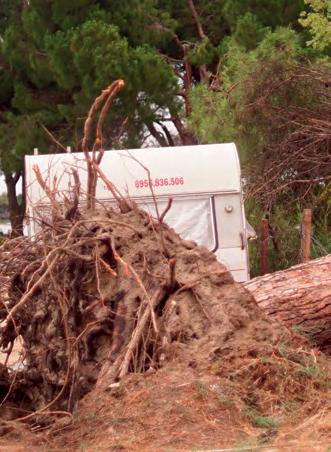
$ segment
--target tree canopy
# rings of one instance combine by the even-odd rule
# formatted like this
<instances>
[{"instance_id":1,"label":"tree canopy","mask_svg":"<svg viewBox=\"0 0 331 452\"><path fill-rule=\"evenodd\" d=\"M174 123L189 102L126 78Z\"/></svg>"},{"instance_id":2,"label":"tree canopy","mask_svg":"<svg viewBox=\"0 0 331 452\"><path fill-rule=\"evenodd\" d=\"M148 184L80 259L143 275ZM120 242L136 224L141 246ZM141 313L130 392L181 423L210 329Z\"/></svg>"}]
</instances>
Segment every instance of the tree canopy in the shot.
<instances>
[{"instance_id":1,"label":"tree canopy","mask_svg":"<svg viewBox=\"0 0 331 452\"><path fill-rule=\"evenodd\" d=\"M129 0L125 2L117 0L1 0L0 5L0 168L6 175L7 184L15 185L22 170L23 155L38 147L42 151L60 152L59 142L79 150L82 136L82 126L89 106L98 93L116 79L124 79L126 87L117 99L109 113L105 136L107 148L140 147L154 140L161 146L221 141L236 141L239 145L248 193L255 193L253 215L287 210L326 196L327 183L318 179L328 166L327 141L313 147L314 162L287 165L272 178L266 176L274 167L274 155L281 155L285 162L288 155L299 150L295 146L296 133L301 130L300 140L311 133L302 129L309 110L315 122L328 112L330 69L330 0ZM295 184L294 179L309 180L310 164L314 169L314 183L303 182ZM285 185L284 190L274 190L269 181L274 181L275 186ZM268 190L262 195L261 187L267 182Z\"/></svg>"},{"instance_id":2,"label":"tree canopy","mask_svg":"<svg viewBox=\"0 0 331 452\"><path fill-rule=\"evenodd\" d=\"M249 49L255 48L266 33L281 25L299 28L298 18L303 6L302 0L289 2L284 0L235 1L225 0L210 1L132 0L126 2L116 1L77 0L69 2L58 0L47 1L35 0L28 1L1 1L1 72L0 76L2 113L1 118L2 127L15 130L19 127L36 130L23 138L17 137L24 147L23 152L31 152L32 148L52 146L42 126L46 127L57 137L77 148L81 134L83 119L90 101L114 79L123 78L126 82L126 88L110 115L109 145L141 146L149 133L161 144L169 144L170 133L165 123L170 117L183 142L188 133L181 119L191 113L189 95L192 86L202 82L211 83L213 78L218 77L228 39L232 37L240 45ZM2 133L6 140L1 146L3 156L11 146L10 134ZM127 126L121 143L115 142L125 117ZM3 168L12 165L16 169L14 159L1 158ZM22 153L21 144L15 142L15 152L20 160ZM181 113L183 105L187 108Z\"/></svg>"},{"instance_id":3,"label":"tree canopy","mask_svg":"<svg viewBox=\"0 0 331 452\"><path fill-rule=\"evenodd\" d=\"M320 50L331 49L331 0L305 0L305 4L310 7L309 11L303 11L301 14L301 18L299 21L301 25L309 29L312 37L312 39L308 41L308 44L315 48Z\"/></svg>"}]
</instances>

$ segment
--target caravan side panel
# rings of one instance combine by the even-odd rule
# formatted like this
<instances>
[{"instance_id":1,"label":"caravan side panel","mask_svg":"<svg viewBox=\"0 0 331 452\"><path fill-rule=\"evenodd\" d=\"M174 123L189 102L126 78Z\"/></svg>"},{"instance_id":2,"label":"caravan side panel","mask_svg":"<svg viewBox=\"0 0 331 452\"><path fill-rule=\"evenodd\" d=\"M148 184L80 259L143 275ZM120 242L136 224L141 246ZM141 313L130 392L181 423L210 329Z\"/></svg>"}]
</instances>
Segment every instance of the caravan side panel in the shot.
<instances>
[{"instance_id":1,"label":"caravan side panel","mask_svg":"<svg viewBox=\"0 0 331 452\"><path fill-rule=\"evenodd\" d=\"M148 168L153 185L155 194L160 197L179 196L194 194L228 192L240 192L240 170L236 146L232 143L219 145L208 145L155 149L150 148L126 151L106 151L100 166L110 180L125 194L133 198L150 197L149 176L145 168ZM30 156L26 156L27 184L30 200L33 203L43 199L47 202L45 195L39 185L35 180L33 165L38 164L41 172L52 185L55 174L57 178L57 188L60 192L67 189L71 179L70 172L70 167L78 167L82 186L87 187L87 177L86 164L82 152L73 154L63 154ZM112 196L100 179L97 188L97 199L108 199Z\"/></svg>"}]
</instances>

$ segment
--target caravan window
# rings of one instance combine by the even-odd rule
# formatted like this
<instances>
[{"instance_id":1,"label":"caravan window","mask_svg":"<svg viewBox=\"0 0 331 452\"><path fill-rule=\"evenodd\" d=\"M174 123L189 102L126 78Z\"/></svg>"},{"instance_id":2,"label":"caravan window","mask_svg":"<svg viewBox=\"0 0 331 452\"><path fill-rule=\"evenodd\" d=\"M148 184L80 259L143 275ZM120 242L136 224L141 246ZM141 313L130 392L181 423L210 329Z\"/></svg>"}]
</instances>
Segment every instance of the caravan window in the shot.
<instances>
[{"instance_id":1,"label":"caravan window","mask_svg":"<svg viewBox=\"0 0 331 452\"><path fill-rule=\"evenodd\" d=\"M198 198L174 198L171 207L166 216L164 221L176 231L183 239L192 240L214 252L217 248L216 229L215 221L214 204L212 197ZM146 201L138 201L139 206L145 210L154 217L157 217L153 200ZM162 199L157 202L159 212L161 216L169 201Z\"/></svg>"}]
</instances>

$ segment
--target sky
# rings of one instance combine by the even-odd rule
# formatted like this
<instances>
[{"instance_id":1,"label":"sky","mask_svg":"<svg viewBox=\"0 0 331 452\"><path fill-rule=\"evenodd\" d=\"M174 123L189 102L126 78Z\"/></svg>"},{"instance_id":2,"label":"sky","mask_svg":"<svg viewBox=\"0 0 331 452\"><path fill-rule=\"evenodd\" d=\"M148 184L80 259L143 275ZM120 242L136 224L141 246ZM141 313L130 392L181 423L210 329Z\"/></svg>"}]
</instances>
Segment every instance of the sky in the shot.
<instances>
[{"instance_id":1,"label":"sky","mask_svg":"<svg viewBox=\"0 0 331 452\"><path fill-rule=\"evenodd\" d=\"M0 175L0 194L1 194L7 191L4 176L2 175ZM16 187L18 195L20 192L21 194L21 185L20 181L19 181Z\"/></svg>"},{"instance_id":2,"label":"sky","mask_svg":"<svg viewBox=\"0 0 331 452\"><path fill-rule=\"evenodd\" d=\"M4 192L6 192L6 184L5 186L4 176L0 175L0 194Z\"/></svg>"}]
</instances>

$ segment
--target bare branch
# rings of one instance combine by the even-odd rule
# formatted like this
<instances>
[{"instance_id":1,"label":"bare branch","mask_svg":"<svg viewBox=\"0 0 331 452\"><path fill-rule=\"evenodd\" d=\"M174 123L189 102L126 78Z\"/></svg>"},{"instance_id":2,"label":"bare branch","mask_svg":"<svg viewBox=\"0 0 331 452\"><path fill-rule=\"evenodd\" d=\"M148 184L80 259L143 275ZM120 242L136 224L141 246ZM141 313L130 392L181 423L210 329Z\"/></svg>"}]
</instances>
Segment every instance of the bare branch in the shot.
<instances>
[{"instance_id":1,"label":"bare branch","mask_svg":"<svg viewBox=\"0 0 331 452\"><path fill-rule=\"evenodd\" d=\"M200 18L194 4L193 0L187 0L187 2L193 18L196 24L197 29L199 36L201 39L202 40L207 39L207 35L205 33L201 24Z\"/></svg>"}]
</instances>

